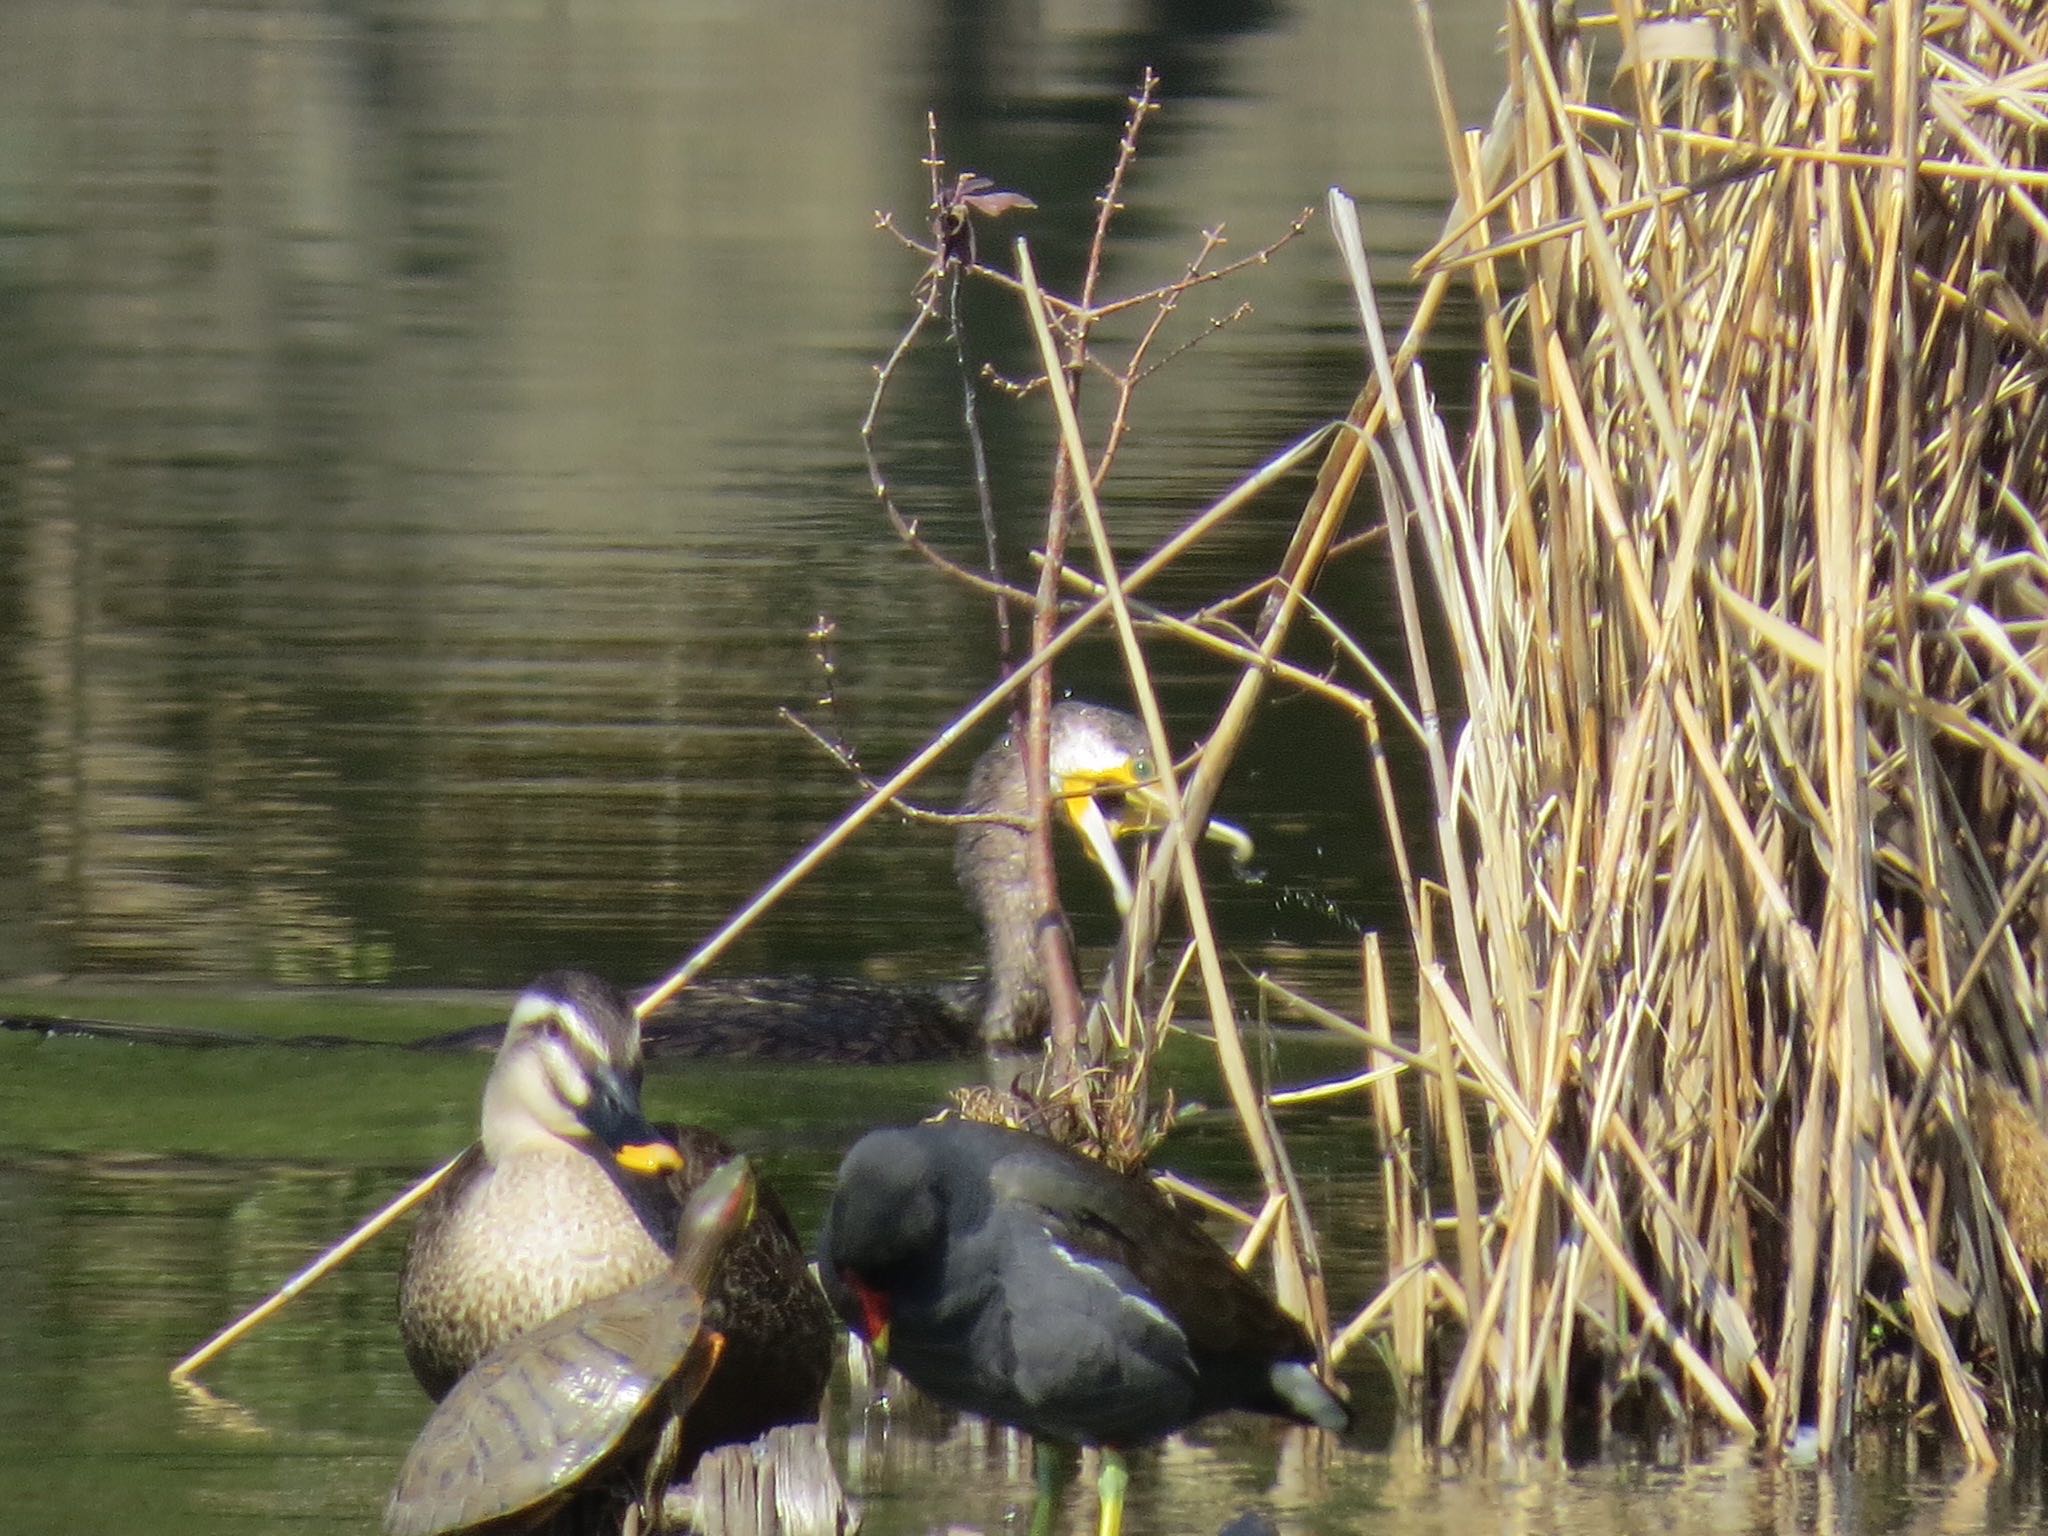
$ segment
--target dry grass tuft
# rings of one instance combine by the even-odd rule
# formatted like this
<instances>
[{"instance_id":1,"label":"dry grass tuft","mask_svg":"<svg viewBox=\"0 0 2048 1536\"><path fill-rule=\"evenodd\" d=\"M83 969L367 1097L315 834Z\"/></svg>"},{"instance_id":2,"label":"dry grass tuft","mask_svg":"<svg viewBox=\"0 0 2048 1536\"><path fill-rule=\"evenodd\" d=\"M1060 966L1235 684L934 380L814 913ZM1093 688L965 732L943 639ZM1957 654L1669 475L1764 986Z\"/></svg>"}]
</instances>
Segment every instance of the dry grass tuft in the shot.
<instances>
[{"instance_id":1,"label":"dry grass tuft","mask_svg":"<svg viewBox=\"0 0 2048 1536\"><path fill-rule=\"evenodd\" d=\"M1976 1086L1972 1122L1987 1179L2002 1211L2014 1245L2035 1276L2048 1273L2048 1136L2037 1117L2012 1089L1987 1079Z\"/></svg>"}]
</instances>

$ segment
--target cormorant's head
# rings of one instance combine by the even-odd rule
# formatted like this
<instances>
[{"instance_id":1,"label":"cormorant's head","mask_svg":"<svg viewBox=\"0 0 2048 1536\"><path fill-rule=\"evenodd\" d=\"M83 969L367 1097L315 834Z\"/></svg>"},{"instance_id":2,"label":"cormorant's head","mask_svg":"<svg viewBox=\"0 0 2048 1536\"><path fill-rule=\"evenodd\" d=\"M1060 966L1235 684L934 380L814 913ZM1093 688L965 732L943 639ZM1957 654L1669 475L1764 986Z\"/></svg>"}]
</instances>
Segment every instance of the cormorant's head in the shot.
<instances>
[{"instance_id":1,"label":"cormorant's head","mask_svg":"<svg viewBox=\"0 0 2048 1536\"><path fill-rule=\"evenodd\" d=\"M1155 832L1169 823L1168 802L1159 788L1159 773L1143 724L1130 715L1101 706L1070 701L1057 705L1052 712L1048 756L1052 792L1064 815L1109 883L1119 915L1127 915L1134 899L1132 885L1116 847L1116 838ZM1251 856L1250 836L1234 825L1211 817L1204 836L1226 844L1240 864Z\"/></svg>"}]
</instances>

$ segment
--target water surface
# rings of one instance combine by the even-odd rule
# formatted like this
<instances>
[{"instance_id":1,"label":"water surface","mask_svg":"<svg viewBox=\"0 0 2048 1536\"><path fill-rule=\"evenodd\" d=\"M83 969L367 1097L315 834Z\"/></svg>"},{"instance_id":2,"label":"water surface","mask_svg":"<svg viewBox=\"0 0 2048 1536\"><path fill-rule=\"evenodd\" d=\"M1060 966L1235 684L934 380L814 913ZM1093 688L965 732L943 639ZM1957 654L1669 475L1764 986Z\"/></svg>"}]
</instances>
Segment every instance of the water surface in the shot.
<instances>
[{"instance_id":1,"label":"water surface","mask_svg":"<svg viewBox=\"0 0 2048 1536\"><path fill-rule=\"evenodd\" d=\"M119 973L237 983L513 986L553 963L585 963L632 982L661 973L856 798L848 776L777 718L799 708L879 769L897 762L997 674L989 608L909 555L873 504L856 432L874 377L910 317L920 262L873 226L878 209L922 227L926 111L938 113L947 156L1037 200L992 237L1030 236L1049 284L1072 284L1129 95L1147 64L1164 80L1105 273L1105 293L1141 292L1179 272L1211 229L1248 255L1342 182L1364 199L1390 282L1441 220L1443 166L1406 5L956 6L860 0L745 6L594 0L478 7L439 0L237 6L173 0L24 0L0 13L0 585L0 975ZM1354 321L1327 235L1317 226L1239 284L1190 294L1162 349L1250 303L1252 310L1145 386L1107 510L1129 560L1287 444L1345 409L1362 376ZM1284 705L1262 731L1229 795L1301 900L1251 899L1237 940L1254 959L1350 944L1359 922L1393 920L1356 729L1318 709ZM734 956L735 968L956 975L973 950L937 830L884 826L857 843ZM880 439L898 498L936 546L966 558L979 552L951 353L936 333L904 365ZM1043 403L992 398L983 406L1006 571L1025 581L1043 518L1049 440ZM1275 566L1307 484L1299 480L1219 536L1158 590L1183 607L1222 597ZM1182 730L1196 728L1228 670L1161 643L1156 661ZM990 293L969 305L970 350L1011 376L1028 365L1014 304ZM1364 634L1382 630L1381 577L1353 556L1324 594ZM1449 23L1467 92L1483 105L1491 20ZM1094 645L1061 674L1064 688L1121 700L1109 650ZM1137 339L1130 320L1103 332L1112 360ZM949 805L965 768L953 764L926 797ZM831 625L829 677L810 633Z\"/></svg>"},{"instance_id":2,"label":"water surface","mask_svg":"<svg viewBox=\"0 0 2048 1536\"><path fill-rule=\"evenodd\" d=\"M7 1531L33 1536L142 1521L156 1533L369 1532L426 1406L402 1358L393 1319L399 1239L373 1244L204 1374L211 1396L175 1392L166 1365L471 1135L483 1059L420 1058L387 1046L196 1051L0 1035L0 1250L10 1303L0 1310L0 1503ZM1871 1438L1854 1475L1760 1464L1734 1448L1687 1460L1638 1448L1582 1465L1543 1455L1434 1456L1392 1422L1370 1361L1347 1367L1362 1426L1342 1447L1259 1420L1224 1417L1135 1460L1129 1530L1209 1533L1254 1510L1291 1534L1380 1530L1451 1536L1478 1529L1533 1533L1983 1532L2044 1530L2038 1470L1979 1477L1933 1441ZM919 1115L966 1069L760 1068L723 1064L652 1076L651 1110L707 1123L753 1151L806 1232L813 1231L838 1152L869 1123ZM1019 1530L1033 1487L1022 1438L910 1402L857 1411L843 1375L832 1400L835 1443L878 1536L946 1529ZM1380 1276L1369 1199L1374 1150L1355 1117L1326 1113L1287 1124L1331 1258L1329 1292L1340 1313L1361 1306ZM222 997L213 1012L233 1025L340 1028L368 1038L474 1014L485 998L325 1005L302 1016ZM1224 1192L1243 1195L1252 1184L1232 1127L1215 1116L1174 1135L1165 1160ZM1066 1490L1070 1530L1092 1530L1092 1465ZM1292 1048L1276 1059L1281 1077L1296 1082L1330 1066L1328 1055ZM1199 1096L1205 1074L1183 1055L1175 1072Z\"/></svg>"}]
</instances>

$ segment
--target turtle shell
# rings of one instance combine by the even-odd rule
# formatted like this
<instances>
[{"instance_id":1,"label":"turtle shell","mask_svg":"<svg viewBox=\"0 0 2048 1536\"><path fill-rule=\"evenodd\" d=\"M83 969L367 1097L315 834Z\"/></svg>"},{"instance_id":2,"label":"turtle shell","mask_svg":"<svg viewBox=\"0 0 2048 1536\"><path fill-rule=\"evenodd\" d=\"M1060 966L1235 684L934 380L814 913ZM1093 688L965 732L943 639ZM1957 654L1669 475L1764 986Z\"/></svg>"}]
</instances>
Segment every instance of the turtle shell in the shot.
<instances>
[{"instance_id":1,"label":"turtle shell","mask_svg":"<svg viewBox=\"0 0 2048 1536\"><path fill-rule=\"evenodd\" d=\"M441 1536L490 1524L536 1521L632 1438L636 1427L653 1424L661 1404L680 1414L696 1398L724 1342L704 1326L702 1289L724 1241L752 1208L752 1182L743 1159L734 1159L701 1185L682 1218L676 1262L669 1271L636 1287L588 1302L507 1341L461 1378L436 1408L408 1453L383 1519L386 1536Z\"/></svg>"}]
</instances>

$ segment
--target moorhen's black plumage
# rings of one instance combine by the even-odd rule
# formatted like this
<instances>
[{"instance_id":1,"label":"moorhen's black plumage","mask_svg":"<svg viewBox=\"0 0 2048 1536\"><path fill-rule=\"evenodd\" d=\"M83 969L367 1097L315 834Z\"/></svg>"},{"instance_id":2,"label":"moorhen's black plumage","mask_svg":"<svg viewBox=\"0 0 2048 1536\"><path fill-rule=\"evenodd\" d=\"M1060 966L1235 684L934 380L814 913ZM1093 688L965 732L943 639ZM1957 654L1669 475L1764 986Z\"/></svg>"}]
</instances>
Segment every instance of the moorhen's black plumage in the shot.
<instances>
[{"instance_id":1,"label":"moorhen's black plumage","mask_svg":"<svg viewBox=\"0 0 2048 1536\"><path fill-rule=\"evenodd\" d=\"M1209 1236L1144 1179L1118 1174L1079 1153L1028 1133L957 1120L870 1132L845 1157L819 1244L820 1275L838 1313L912 1383L935 1399L1052 1440L1097 1446L1110 1453L1165 1436L1213 1411L1247 1408L1338 1431L1349 1423L1348 1409L1314 1375L1315 1352L1307 1336ZM1122 1465L1104 1455L1104 1530L1113 1530L1121 1493Z\"/></svg>"}]
</instances>

